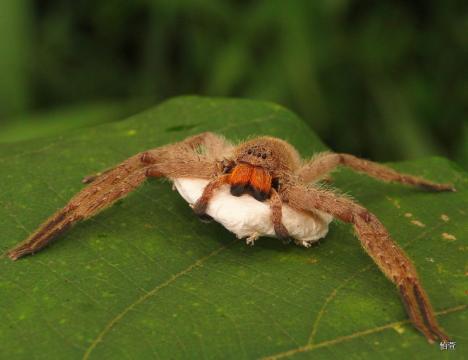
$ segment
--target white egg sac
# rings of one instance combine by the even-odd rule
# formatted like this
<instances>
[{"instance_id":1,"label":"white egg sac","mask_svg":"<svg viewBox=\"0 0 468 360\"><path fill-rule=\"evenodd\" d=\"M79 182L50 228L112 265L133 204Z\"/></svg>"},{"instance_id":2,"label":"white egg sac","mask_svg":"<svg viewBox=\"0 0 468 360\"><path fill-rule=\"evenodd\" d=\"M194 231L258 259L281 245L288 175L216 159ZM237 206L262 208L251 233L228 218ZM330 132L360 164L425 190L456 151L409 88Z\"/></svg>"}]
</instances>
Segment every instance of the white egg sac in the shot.
<instances>
[{"instance_id":1,"label":"white egg sac","mask_svg":"<svg viewBox=\"0 0 468 360\"><path fill-rule=\"evenodd\" d=\"M268 201L261 202L247 194L237 197L231 195L229 185L225 185L217 190L208 205L206 213L234 234L239 238L247 238L247 243L252 244L260 236L276 237L271 217L271 211ZM282 206L282 222L297 244L307 247L327 234L329 224L332 220L332 216L317 210L312 213L306 213L293 209L287 205ZM202 194L208 180L192 178L179 178L172 179L175 187L182 197L192 206Z\"/></svg>"}]
</instances>

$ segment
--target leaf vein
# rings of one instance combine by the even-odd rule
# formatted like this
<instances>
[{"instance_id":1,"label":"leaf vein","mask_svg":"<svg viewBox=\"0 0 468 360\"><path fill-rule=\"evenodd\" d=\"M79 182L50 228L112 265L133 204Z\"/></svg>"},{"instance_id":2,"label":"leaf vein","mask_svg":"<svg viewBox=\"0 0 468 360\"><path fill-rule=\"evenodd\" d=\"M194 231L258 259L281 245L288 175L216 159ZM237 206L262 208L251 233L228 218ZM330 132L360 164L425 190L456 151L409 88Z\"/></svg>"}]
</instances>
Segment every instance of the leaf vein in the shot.
<instances>
[{"instance_id":1,"label":"leaf vein","mask_svg":"<svg viewBox=\"0 0 468 360\"><path fill-rule=\"evenodd\" d=\"M341 336L334 339L322 341L322 342L313 344L309 344L283 352L261 358L263 360L274 360L289 357L299 353L309 352L315 350L319 348L326 347L334 345L357 338L380 332L394 327L400 325L408 324L410 321L409 319L390 323L380 326L373 328L360 331L347 335ZM449 308L444 310L436 312L437 316L453 313L458 311L462 311L468 308L468 304L464 304Z\"/></svg>"},{"instance_id":2,"label":"leaf vein","mask_svg":"<svg viewBox=\"0 0 468 360\"><path fill-rule=\"evenodd\" d=\"M183 270L173 275L167 280L165 282L161 283L129 305L109 321L107 324L92 341L90 345L85 352L82 359L84 360L89 359L89 357L96 347L112 329L120 321L136 306L144 302L164 288L182 276L187 274L195 268L200 266L210 258L216 255L238 241L237 239L227 244L222 246L196 261Z\"/></svg>"}]
</instances>

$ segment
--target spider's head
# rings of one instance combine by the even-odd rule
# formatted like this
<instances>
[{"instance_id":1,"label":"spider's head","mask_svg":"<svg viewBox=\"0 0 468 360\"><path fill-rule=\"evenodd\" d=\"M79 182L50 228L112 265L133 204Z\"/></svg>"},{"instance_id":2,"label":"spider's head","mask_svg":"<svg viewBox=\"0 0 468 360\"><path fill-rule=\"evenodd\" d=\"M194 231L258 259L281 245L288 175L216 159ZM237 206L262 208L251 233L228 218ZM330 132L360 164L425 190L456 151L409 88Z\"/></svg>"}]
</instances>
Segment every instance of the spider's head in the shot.
<instances>
[{"instance_id":1,"label":"spider's head","mask_svg":"<svg viewBox=\"0 0 468 360\"><path fill-rule=\"evenodd\" d=\"M260 137L248 141L241 144L235 149L234 154L235 162L248 164L252 166L260 167L271 173L281 171L293 171L300 165L300 158L296 150L289 144L283 140L271 137Z\"/></svg>"},{"instance_id":2,"label":"spider's head","mask_svg":"<svg viewBox=\"0 0 468 360\"><path fill-rule=\"evenodd\" d=\"M297 152L291 145L280 139L269 137L260 137L248 141L238 145L234 152L234 163L236 164L232 171L230 179L231 189L231 195L239 196L247 192L254 196L257 200L262 201L269 197L273 183L278 181L277 176L282 173L294 171L300 164L300 158Z\"/></svg>"}]
</instances>

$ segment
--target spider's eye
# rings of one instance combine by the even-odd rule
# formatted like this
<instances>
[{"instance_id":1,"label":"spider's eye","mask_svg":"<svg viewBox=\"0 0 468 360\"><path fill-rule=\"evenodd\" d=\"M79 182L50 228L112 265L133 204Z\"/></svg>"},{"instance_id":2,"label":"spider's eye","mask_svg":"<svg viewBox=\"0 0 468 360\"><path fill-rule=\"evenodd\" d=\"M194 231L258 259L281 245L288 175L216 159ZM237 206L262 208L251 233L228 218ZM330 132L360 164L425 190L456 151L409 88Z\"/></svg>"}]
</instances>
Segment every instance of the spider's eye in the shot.
<instances>
[{"instance_id":1,"label":"spider's eye","mask_svg":"<svg viewBox=\"0 0 468 360\"><path fill-rule=\"evenodd\" d=\"M249 149L247 153L250 155L252 154L252 150Z\"/></svg>"},{"instance_id":2,"label":"spider's eye","mask_svg":"<svg viewBox=\"0 0 468 360\"><path fill-rule=\"evenodd\" d=\"M261 157L262 156L259 152L257 155L257 157Z\"/></svg>"},{"instance_id":3,"label":"spider's eye","mask_svg":"<svg viewBox=\"0 0 468 360\"><path fill-rule=\"evenodd\" d=\"M267 155L266 154L262 154L262 158L265 159L267 158Z\"/></svg>"}]
</instances>

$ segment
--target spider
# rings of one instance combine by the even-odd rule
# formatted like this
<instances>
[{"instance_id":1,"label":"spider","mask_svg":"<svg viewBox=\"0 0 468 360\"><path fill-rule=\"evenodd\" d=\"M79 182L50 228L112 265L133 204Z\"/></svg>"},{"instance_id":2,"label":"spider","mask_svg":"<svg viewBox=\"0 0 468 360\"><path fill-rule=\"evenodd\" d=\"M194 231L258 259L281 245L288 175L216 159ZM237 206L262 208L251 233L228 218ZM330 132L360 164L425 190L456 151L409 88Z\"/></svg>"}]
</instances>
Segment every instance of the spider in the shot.
<instances>
[{"instance_id":1,"label":"spider","mask_svg":"<svg viewBox=\"0 0 468 360\"><path fill-rule=\"evenodd\" d=\"M448 341L448 337L439 325L427 295L421 284L414 266L403 251L392 239L388 231L375 215L349 197L320 185L320 180L338 166L342 165L384 181L394 181L432 191L456 191L452 185L434 183L419 177L400 173L388 167L347 154L323 152L318 154L309 161L303 161L293 146L281 139L270 137L260 137L251 139L235 146L221 136L207 131L181 141L137 154L111 169L85 178L83 182L89 184L69 201L67 205L49 218L28 238L8 252L8 256L13 260L38 251L76 222L89 218L131 192L149 177L163 177L171 179L179 192L191 205L195 213L205 221L213 218L240 237L245 237L251 245L258 236L266 235L286 239L292 236L299 245L308 246L319 238L325 236L332 218L351 224L364 249L390 281L396 285L407 313L413 325L432 343L437 340Z\"/></svg>"}]
</instances>

